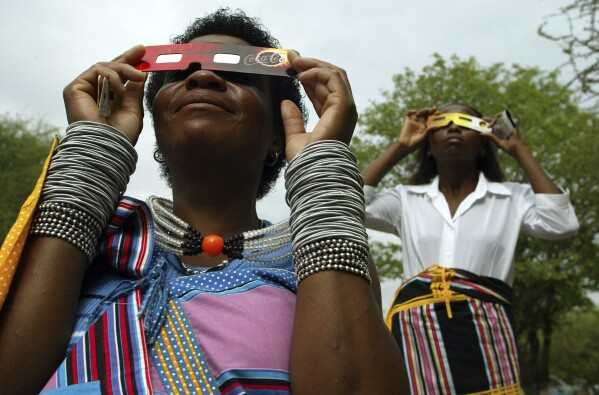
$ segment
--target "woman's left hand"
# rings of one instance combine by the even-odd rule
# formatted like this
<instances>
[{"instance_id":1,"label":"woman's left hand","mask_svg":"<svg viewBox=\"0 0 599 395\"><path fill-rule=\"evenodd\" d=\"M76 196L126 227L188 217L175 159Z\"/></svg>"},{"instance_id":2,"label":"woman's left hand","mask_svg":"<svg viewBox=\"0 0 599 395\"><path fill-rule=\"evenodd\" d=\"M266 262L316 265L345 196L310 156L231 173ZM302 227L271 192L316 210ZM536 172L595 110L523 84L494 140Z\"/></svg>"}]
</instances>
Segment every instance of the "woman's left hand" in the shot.
<instances>
[{"instance_id":1,"label":"woman's left hand","mask_svg":"<svg viewBox=\"0 0 599 395\"><path fill-rule=\"evenodd\" d=\"M281 103L281 110L286 138L286 157L289 162L305 146L315 141L322 140L338 140L349 144L357 121L357 112L350 85L346 72L342 69L326 62L311 58L301 57L296 51L289 51L288 56L293 69L298 72L297 78L302 84L320 119L311 134L306 132L300 110L293 102L286 100Z\"/></svg>"},{"instance_id":2,"label":"woman's left hand","mask_svg":"<svg viewBox=\"0 0 599 395\"><path fill-rule=\"evenodd\" d=\"M513 132L505 139L500 138L500 137L493 133L482 133L482 136L486 137L493 141L499 148L507 153L513 157L517 155L519 150L526 147L520 133L519 128L516 127ZM485 120L489 122L489 126L492 127L495 125L502 113L499 113L494 116L490 118L485 118Z\"/></svg>"}]
</instances>

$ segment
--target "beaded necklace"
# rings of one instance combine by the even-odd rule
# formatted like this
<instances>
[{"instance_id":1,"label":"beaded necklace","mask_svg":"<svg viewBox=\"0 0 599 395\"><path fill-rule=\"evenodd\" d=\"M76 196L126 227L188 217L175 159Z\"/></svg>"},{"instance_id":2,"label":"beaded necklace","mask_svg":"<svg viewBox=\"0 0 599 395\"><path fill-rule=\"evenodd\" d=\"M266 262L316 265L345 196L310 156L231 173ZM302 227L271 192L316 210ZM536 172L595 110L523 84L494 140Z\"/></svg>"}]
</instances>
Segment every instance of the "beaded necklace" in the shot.
<instances>
[{"instance_id":1,"label":"beaded necklace","mask_svg":"<svg viewBox=\"0 0 599 395\"><path fill-rule=\"evenodd\" d=\"M272 257L272 253L291 244L291 235L288 219L273 225L231 236L225 240L217 235L202 236L198 230L174 214L172 201L155 196L150 196L147 201L153 214L155 222L155 240L158 245L168 251L180 256L191 256L203 253L213 257L222 254L226 256L228 260L243 259L261 262L267 262L278 261L290 255L291 251ZM225 261L217 267L225 266L229 261ZM182 263L186 271L193 270Z\"/></svg>"}]
</instances>

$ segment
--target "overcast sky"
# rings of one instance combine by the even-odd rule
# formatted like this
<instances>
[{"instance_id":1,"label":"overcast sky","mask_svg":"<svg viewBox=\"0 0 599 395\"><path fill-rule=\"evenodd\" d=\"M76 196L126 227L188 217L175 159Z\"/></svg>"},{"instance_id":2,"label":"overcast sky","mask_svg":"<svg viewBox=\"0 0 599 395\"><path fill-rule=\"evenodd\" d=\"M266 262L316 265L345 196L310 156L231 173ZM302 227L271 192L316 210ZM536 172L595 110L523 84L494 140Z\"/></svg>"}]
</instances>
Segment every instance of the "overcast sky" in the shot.
<instances>
[{"instance_id":1,"label":"overcast sky","mask_svg":"<svg viewBox=\"0 0 599 395\"><path fill-rule=\"evenodd\" d=\"M344 68L348 74L359 111L367 107L370 102L380 100L380 92L390 87L392 75L403 71L406 67L418 71L431 62L433 52L448 57L455 54L463 58L473 56L484 66L499 62L509 65L536 66L544 70L552 70L567 60L555 44L537 35L537 27L548 17L570 1L556 0L443 0L409 1L404 0L326 1L253 0L249 1L129 0L65 0L59 1L39 0L31 2L4 0L0 14L0 111L41 119L62 129L66 126L61 90L79 74L96 62L109 60L135 44L155 45L168 43L171 36L181 33L190 21L221 6L243 9L249 16L258 16L285 48L297 49L302 55L319 58ZM126 193L141 199L153 194L170 197L170 192L157 175L157 167L152 158L154 140L151 125L147 122L137 146L140 157L136 171ZM288 214L281 182L278 188L258 205L261 217L276 221L285 218ZM385 308L396 284L384 284ZM554 17L552 24L559 30L558 19ZM312 112L309 127L317 121Z\"/></svg>"}]
</instances>

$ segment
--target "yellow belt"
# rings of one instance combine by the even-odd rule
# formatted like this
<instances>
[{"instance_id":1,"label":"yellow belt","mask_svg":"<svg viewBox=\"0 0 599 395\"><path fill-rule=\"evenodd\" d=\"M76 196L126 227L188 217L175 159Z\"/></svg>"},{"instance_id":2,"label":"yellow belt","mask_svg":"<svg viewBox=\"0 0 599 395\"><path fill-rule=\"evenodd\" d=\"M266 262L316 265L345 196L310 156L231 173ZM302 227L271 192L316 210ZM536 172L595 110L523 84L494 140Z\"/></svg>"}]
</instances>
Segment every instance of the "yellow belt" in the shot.
<instances>
[{"instance_id":1,"label":"yellow belt","mask_svg":"<svg viewBox=\"0 0 599 395\"><path fill-rule=\"evenodd\" d=\"M441 302L445 302L447 312L449 319L453 318L450 302L454 301L458 301L471 299L472 297L455 292L450 289L451 284L456 272L452 269L445 268L435 264L427 268L417 276L425 273L433 276L430 286L432 293L414 298L406 302L392 306L387 314L386 321L388 327L391 328L391 320L392 316L401 311L430 304ZM394 299L395 301L402 287L398 287Z\"/></svg>"}]
</instances>

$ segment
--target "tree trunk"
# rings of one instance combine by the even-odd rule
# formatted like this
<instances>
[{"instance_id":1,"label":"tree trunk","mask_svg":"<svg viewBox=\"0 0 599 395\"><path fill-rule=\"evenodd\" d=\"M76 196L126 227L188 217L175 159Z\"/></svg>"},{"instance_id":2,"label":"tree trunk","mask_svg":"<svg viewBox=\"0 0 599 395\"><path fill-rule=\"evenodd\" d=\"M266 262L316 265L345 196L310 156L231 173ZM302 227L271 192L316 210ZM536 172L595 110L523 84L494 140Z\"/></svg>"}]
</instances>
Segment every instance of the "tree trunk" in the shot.
<instances>
[{"instance_id":1,"label":"tree trunk","mask_svg":"<svg viewBox=\"0 0 599 395\"><path fill-rule=\"evenodd\" d=\"M542 331L543 336L543 340L539 369L539 376L538 387L541 393L548 393L549 375L549 366L551 347L552 334L553 330L553 325L551 319L547 319L544 323Z\"/></svg>"},{"instance_id":2,"label":"tree trunk","mask_svg":"<svg viewBox=\"0 0 599 395\"><path fill-rule=\"evenodd\" d=\"M540 344L537 331L533 329L528 331L528 339L529 347L530 355L529 353L530 366L532 378L534 385L534 393L538 393L540 388L539 385L539 370L540 348Z\"/></svg>"}]
</instances>

